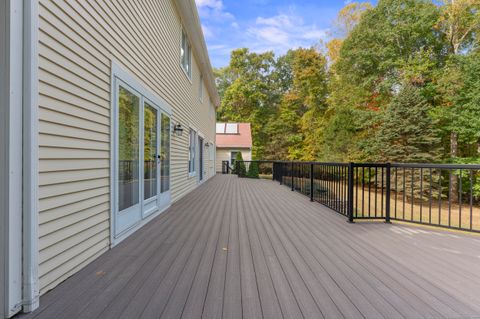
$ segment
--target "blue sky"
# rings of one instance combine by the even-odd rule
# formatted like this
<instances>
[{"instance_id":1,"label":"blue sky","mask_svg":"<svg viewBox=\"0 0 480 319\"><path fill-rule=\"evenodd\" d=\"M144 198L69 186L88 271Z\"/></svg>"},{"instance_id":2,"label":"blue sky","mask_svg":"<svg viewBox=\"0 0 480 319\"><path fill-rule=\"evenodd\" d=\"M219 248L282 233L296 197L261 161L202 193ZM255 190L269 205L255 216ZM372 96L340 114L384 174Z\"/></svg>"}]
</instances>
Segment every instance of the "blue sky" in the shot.
<instances>
[{"instance_id":1,"label":"blue sky","mask_svg":"<svg viewBox=\"0 0 480 319\"><path fill-rule=\"evenodd\" d=\"M228 64L230 53L234 48L246 47L255 52L260 52L272 50L277 54L284 54L289 48L309 47L323 41L327 41L330 36L332 22L335 18L337 13L347 2L343 0L228 0L196 0L212 64L215 67L220 67Z\"/></svg>"}]
</instances>

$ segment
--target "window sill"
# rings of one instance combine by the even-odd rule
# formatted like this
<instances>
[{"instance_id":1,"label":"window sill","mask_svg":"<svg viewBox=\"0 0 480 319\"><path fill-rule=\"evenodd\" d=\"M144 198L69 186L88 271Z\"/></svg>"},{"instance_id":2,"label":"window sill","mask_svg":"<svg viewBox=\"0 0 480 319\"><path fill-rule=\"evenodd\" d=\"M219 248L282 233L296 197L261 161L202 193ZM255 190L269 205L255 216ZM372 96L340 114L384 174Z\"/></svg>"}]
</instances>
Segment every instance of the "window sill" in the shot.
<instances>
[{"instance_id":1,"label":"window sill","mask_svg":"<svg viewBox=\"0 0 480 319\"><path fill-rule=\"evenodd\" d=\"M196 172L190 172L188 175L189 178L195 177L196 176Z\"/></svg>"}]
</instances>

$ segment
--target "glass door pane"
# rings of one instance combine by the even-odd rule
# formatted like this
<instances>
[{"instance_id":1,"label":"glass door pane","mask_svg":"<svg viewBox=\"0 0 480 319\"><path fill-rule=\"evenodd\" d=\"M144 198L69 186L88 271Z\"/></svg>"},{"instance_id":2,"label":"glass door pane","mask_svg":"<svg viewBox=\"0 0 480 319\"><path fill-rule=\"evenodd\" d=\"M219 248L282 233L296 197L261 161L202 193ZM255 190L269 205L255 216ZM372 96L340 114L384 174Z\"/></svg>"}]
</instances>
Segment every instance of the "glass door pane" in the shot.
<instances>
[{"instance_id":1,"label":"glass door pane","mask_svg":"<svg viewBox=\"0 0 480 319\"><path fill-rule=\"evenodd\" d=\"M203 180L204 168L204 147L203 138L199 137L198 139L199 141L198 145L199 149L199 181L201 181Z\"/></svg>"},{"instance_id":2,"label":"glass door pane","mask_svg":"<svg viewBox=\"0 0 480 319\"><path fill-rule=\"evenodd\" d=\"M144 200L149 199L157 195L158 169L157 170L158 138L158 110L147 103L145 103L144 108Z\"/></svg>"},{"instance_id":3,"label":"glass door pane","mask_svg":"<svg viewBox=\"0 0 480 319\"><path fill-rule=\"evenodd\" d=\"M139 112L140 98L121 86L119 88L119 115L118 164L118 191L119 211L122 211L139 203L139 167Z\"/></svg>"},{"instance_id":4,"label":"glass door pane","mask_svg":"<svg viewBox=\"0 0 480 319\"><path fill-rule=\"evenodd\" d=\"M161 116L161 148L160 152L161 168L161 193L164 193L170 190L170 118L166 115L162 113Z\"/></svg>"}]
</instances>

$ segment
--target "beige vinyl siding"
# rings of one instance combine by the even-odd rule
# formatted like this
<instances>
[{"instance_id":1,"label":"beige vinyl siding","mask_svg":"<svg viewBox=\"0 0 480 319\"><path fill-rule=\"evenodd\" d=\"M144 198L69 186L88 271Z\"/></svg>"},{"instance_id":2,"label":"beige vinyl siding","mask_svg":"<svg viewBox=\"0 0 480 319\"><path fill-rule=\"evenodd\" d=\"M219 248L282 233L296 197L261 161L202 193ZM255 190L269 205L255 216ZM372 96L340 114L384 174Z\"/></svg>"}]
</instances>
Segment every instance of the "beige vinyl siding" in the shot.
<instances>
[{"instance_id":1,"label":"beige vinyl siding","mask_svg":"<svg viewBox=\"0 0 480 319\"><path fill-rule=\"evenodd\" d=\"M251 149L241 148L217 148L216 151L216 172L222 172L222 162L225 161L229 161L230 163L231 157L231 152L233 152L240 151L242 154L242 158L246 161L251 160L252 156Z\"/></svg>"},{"instance_id":2,"label":"beige vinyl siding","mask_svg":"<svg viewBox=\"0 0 480 319\"><path fill-rule=\"evenodd\" d=\"M172 1L120 1L86 0L68 1L40 0L39 63L39 114L40 174L39 178L40 264L40 283L42 295L107 250L110 244L110 146L111 64L113 60L133 76L145 84L147 89L167 102L173 110L172 123L181 123L186 132L191 124L205 136L205 141L215 141L215 119L210 116L212 107L208 91L204 90L203 102L198 98L200 74L195 56L192 56L192 77L191 82L184 74L180 65L181 21ZM178 200L197 186L197 177L188 178L188 132L181 137L172 136L171 153L171 186L173 202Z\"/></svg>"}]
</instances>

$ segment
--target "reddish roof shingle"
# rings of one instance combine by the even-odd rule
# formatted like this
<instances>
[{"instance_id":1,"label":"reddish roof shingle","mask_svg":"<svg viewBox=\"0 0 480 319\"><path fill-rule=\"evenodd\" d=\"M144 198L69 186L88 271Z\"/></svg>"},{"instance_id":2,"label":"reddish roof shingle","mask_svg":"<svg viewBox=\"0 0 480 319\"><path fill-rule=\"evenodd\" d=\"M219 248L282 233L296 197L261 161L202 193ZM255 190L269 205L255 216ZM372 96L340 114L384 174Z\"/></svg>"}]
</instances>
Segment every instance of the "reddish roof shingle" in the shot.
<instances>
[{"instance_id":1,"label":"reddish roof shingle","mask_svg":"<svg viewBox=\"0 0 480 319\"><path fill-rule=\"evenodd\" d=\"M250 123L227 123L230 124L238 124L238 134L232 134L218 133L221 132L225 132L225 129L219 131L219 127L221 127L221 124L227 124L225 123L217 123L216 145L217 147L230 148L234 147L245 148L252 148L252 141L251 128Z\"/></svg>"}]
</instances>

